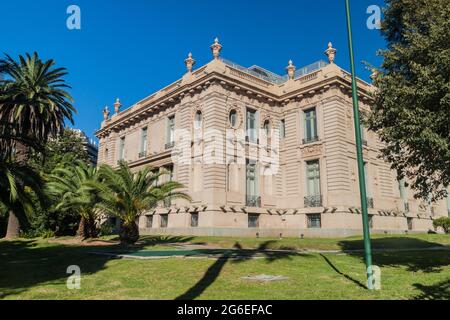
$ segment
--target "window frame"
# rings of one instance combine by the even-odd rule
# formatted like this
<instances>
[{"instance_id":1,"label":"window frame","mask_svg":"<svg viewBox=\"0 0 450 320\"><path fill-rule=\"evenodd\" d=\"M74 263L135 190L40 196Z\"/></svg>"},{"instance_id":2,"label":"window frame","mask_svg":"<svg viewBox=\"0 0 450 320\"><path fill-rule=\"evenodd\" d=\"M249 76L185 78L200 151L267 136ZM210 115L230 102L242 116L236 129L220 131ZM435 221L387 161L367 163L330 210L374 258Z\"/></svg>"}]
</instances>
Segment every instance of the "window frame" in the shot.
<instances>
[{"instance_id":1,"label":"window frame","mask_svg":"<svg viewBox=\"0 0 450 320\"><path fill-rule=\"evenodd\" d=\"M318 229L322 228L322 223L321 219L322 215L319 213L313 213L311 214L306 214L307 224L307 228L310 229ZM318 225L317 223L318 221Z\"/></svg>"},{"instance_id":2,"label":"window frame","mask_svg":"<svg viewBox=\"0 0 450 320\"><path fill-rule=\"evenodd\" d=\"M260 224L260 214L250 214L252 213L248 214L248 228L259 228Z\"/></svg>"}]
</instances>

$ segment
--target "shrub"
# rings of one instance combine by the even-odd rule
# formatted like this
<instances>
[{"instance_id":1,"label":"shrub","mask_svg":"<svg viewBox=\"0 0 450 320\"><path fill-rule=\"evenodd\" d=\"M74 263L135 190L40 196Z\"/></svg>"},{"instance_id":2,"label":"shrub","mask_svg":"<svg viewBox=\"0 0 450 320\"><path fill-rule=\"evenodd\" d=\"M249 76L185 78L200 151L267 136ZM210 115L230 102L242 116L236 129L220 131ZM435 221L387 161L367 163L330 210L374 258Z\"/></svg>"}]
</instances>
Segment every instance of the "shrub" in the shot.
<instances>
[{"instance_id":1,"label":"shrub","mask_svg":"<svg viewBox=\"0 0 450 320\"><path fill-rule=\"evenodd\" d=\"M26 231L21 233L21 237L24 238L29 239L38 238L40 237L45 239L55 237L55 232L51 230L41 230L43 231L35 230L31 230L33 229Z\"/></svg>"},{"instance_id":2,"label":"shrub","mask_svg":"<svg viewBox=\"0 0 450 320\"><path fill-rule=\"evenodd\" d=\"M99 231L99 236L105 236L112 235L116 233L115 226L108 222L106 222L102 224Z\"/></svg>"},{"instance_id":3,"label":"shrub","mask_svg":"<svg viewBox=\"0 0 450 320\"><path fill-rule=\"evenodd\" d=\"M440 226L447 235L449 233L450 225L450 217L442 217L433 221L433 225L436 230Z\"/></svg>"}]
</instances>

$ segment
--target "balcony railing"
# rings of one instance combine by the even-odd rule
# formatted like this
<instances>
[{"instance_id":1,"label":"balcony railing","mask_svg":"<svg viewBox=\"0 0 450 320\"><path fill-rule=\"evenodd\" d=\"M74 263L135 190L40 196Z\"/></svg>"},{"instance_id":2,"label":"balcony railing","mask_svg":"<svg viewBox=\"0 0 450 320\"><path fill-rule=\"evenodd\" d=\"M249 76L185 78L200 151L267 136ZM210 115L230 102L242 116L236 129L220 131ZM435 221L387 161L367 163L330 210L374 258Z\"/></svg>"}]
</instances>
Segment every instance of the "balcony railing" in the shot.
<instances>
[{"instance_id":1,"label":"balcony railing","mask_svg":"<svg viewBox=\"0 0 450 320\"><path fill-rule=\"evenodd\" d=\"M302 144L306 144L315 142L319 141L319 137L317 136L313 136L315 137L306 138L302 139Z\"/></svg>"},{"instance_id":2,"label":"balcony railing","mask_svg":"<svg viewBox=\"0 0 450 320\"><path fill-rule=\"evenodd\" d=\"M311 196L308 196L304 197L304 203L305 207L309 207L311 208L318 207L322 207L322 195L315 195Z\"/></svg>"},{"instance_id":3,"label":"balcony railing","mask_svg":"<svg viewBox=\"0 0 450 320\"><path fill-rule=\"evenodd\" d=\"M169 142L165 144L165 148L166 150L169 149L173 148L175 143L174 141L170 142Z\"/></svg>"},{"instance_id":4,"label":"balcony railing","mask_svg":"<svg viewBox=\"0 0 450 320\"><path fill-rule=\"evenodd\" d=\"M367 207L373 209L374 207L374 199L370 197L368 197L367 200Z\"/></svg>"},{"instance_id":5,"label":"balcony railing","mask_svg":"<svg viewBox=\"0 0 450 320\"><path fill-rule=\"evenodd\" d=\"M247 195L246 198L246 206L251 207L261 207L261 197L259 196L251 195Z\"/></svg>"},{"instance_id":6,"label":"balcony railing","mask_svg":"<svg viewBox=\"0 0 450 320\"><path fill-rule=\"evenodd\" d=\"M147 153L146 151L141 151L143 152L139 152L139 158L143 158L146 157Z\"/></svg>"}]
</instances>

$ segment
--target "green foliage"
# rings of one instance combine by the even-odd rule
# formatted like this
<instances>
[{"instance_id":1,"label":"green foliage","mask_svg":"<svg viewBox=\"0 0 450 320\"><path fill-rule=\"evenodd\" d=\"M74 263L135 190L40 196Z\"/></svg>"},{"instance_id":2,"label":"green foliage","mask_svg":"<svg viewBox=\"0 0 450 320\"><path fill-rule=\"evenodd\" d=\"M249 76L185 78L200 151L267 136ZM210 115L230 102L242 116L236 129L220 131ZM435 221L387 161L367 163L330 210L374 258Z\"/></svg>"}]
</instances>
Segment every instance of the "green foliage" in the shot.
<instances>
[{"instance_id":1,"label":"green foliage","mask_svg":"<svg viewBox=\"0 0 450 320\"><path fill-rule=\"evenodd\" d=\"M73 99L66 90L69 86L65 82L63 78L67 73L65 68L55 68L54 60L42 61L35 52L33 55L27 54L16 61L8 55L0 62L0 74L6 74L5 80L0 80L0 121L4 121L15 125L16 131L45 144L49 137L54 137L64 130L65 118L72 122L75 110L72 104Z\"/></svg>"},{"instance_id":2,"label":"green foliage","mask_svg":"<svg viewBox=\"0 0 450 320\"><path fill-rule=\"evenodd\" d=\"M63 162L55 168L49 176L46 191L53 200L55 204L53 210L56 212L76 212L83 219L80 232L80 236L85 238L90 237L95 237L97 234L95 225L95 221L98 216L98 211L96 205L99 200L98 194L100 189L98 179L97 169L80 160L71 163Z\"/></svg>"},{"instance_id":3,"label":"green foliage","mask_svg":"<svg viewBox=\"0 0 450 320\"><path fill-rule=\"evenodd\" d=\"M23 227L27 224L27 214L33 212L36 202L45 202L45 195L43 192L43 188L44 182L40 175L38 174L28 165L15 162L7 156L0 155L0 203L2 207L1 211L6 212L14 209Z\"/></svg>"},{"instance_id":4,"label":"green foliage","mask_svg":"<svg viewBox=\"0 0 450 320\"><path fill-rule=\"evenodd\" d=\"M450 183L450 18L450 6L448 0L386 0L385 19L382 23L382 33L387 41L387 50L380 51L384 59L374 83L378 89L375 94L375 102L372 112L367 120L369 128L377 133L386 145L382 151L384 156L398 173L399 178L408 177L411 182L411 186L416 192L416 197L435 200L442 198L447 194L446 188Z\"/></svg>"},{"instance_id":5,"label":"green foliage","mask_svg":"<svg viewBox=\"0 0 450 320\"><path fill-rule=\"evenodd\" d=\"M441 227L446 234L449 233L450 227L450 217L442 217L433 221L433 225L436 230L439 227Z\"/></svg>"},{"instance_id":6,"label":"green foliage","mask_svg":"<svg viewBox=\"0 0 450 320\"><path fill-rule=\"evenodd\" d=\"M99 231L99 234L97 235L101 236L99 237L112 235L115 233L115 226L108 222L106 222L102 224Z\"/></svg>"},{"instance_id":7,"label":"green foliage","mask_svg":"<svg viewBox=\"0 0 450 320\"><path fill-rule=\"evenodd\" d=\"M139 236L138 229L135 222L138 217L145 211L155 207L159 202L179 198L190 200L190 198L185 192L176 191L184 186L176 181L170 181L162 183L157 183L159 178L164 172L153 174L150 167L145 168L133 174L125 162L121 162L119 168L115 170L111 167L107 165L102 165L99 170L100 179L102 183L99 184L101 201L98 203L98 207L103 213L121 218L122 224L120 235L121 241L125 243L132 243L136 242Z\"/></svg>"},{"instance_id":8,"label":"green foliage","mask_svg":"<svg viewBox=\"0 0 450 320\"><path fill-rule=\"evenodd\" d=\"M19 56L17 61L7 55L0 62L0 116L0 190L0 202L8 211L19 219L19 224L13 223L7 231L12 237L18 235L20 230L26 230L28 223L27 216L37 214L45 205L41 173L40 166L30 166L29 160L31 151L42 152L42 148L49 139L57 137L63 131L66 119L73 123L73 113L76 112L72 104L72 99L66 89L70 87L65 83L64 76L68 74L64 68L55 68L54 60L42 61L36 52L32 55Z\"/></svg>"},{"instance_id":9,"label":"green foliage","mask_svg":"<svg viewBox=\"0 0 450 320\"><path fill-rule=\"evenodd\" d=\"M88 163L89 159L87 151L83 148L83 141L77 132L71 129L64 129L62 133L57 138L49 140L44 146L42 152L34 152L32 157L29 162L35 168L49 175L55 168L63 163L71 164L78 160Z\"/></svg>"},{"instance_id":10,"label":"green foliage","mask_svg":"<svg viewBox=\"0 0 450 320\"><path fill-rule=\"evenodd\" d=\"M55 237L56 233L52 230L46 229L48 230L40 230L42 231L36 230L32 230L31 228L31 230L24 232L21 233L21 237L27 239L41 238L45 239Z\"/></svg>"}]
</instances>

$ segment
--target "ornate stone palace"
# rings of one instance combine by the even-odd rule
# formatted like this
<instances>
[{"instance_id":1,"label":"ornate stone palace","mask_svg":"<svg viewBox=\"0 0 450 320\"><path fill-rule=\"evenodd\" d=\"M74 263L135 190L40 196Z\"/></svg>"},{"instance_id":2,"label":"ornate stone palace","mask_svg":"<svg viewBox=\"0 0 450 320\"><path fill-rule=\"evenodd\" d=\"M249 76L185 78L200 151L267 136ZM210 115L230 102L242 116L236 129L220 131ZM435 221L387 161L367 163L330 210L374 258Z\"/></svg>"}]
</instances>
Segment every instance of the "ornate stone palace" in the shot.
<instances>
[{"instance_id":1,"label":"ornate stone palace","mask_svg":"<svg viewBox=\"0 0 450 320\"><path fill-rule=\"evenodd\" d=\"M290 60L285 75L281 76L257 66L246 68L220 57L222 47L217 38L211 47L213 60L195 71L195 61L191 53L185 61L187 72L182 78L122 111L119 98L114 105L114 113L111 117L107 106L104 110L104 121L96 134L100 140L98 162L117 166L118 161L125 160L134 171L147 165L165 172L161 180L174 179L184 184L193 202L178 200L161 204L141 217L138 223L142 233L236 236L340 236L361 233L362 229L355 146L350 74L334 63L336 51L330 42L325 53L328 61L319 61L302 68L296 68ZM415 200L403 181L397 181L389 165L378 157L381 143L375 134L362 129L364 154L371 232L386 233L424 232L432 228L432 219L448 214L448 199L433 204ZM361 111L370 109L372 85L357 79Z\"/></svg>"}]
</instances>

